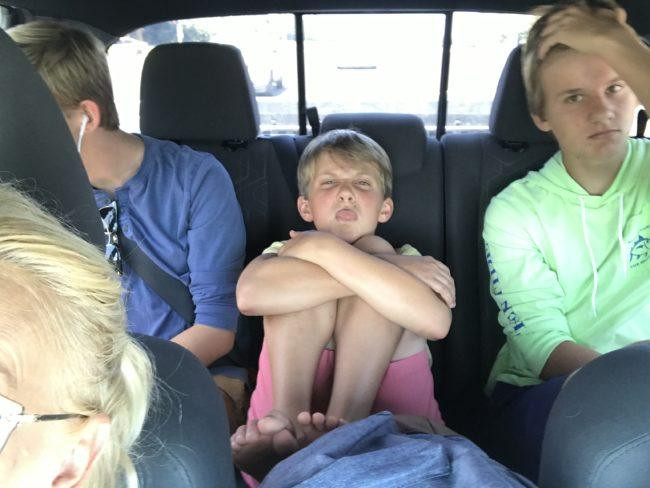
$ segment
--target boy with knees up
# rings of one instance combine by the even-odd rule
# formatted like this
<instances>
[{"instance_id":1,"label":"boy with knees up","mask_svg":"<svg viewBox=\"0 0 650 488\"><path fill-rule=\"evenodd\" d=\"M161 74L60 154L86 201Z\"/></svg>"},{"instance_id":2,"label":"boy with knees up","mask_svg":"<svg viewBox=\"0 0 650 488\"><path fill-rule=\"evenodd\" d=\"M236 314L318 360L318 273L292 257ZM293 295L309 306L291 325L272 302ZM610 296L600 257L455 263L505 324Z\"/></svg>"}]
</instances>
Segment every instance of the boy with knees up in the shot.
<instances>
[{"instance_id":1,"label":"boy with knees up","mask_svg":"<svg viewBox=\"0 0 650 488\"><path fill-rule=\"evenodd\" d=\"M422 257L409 245L396 250L389 243L374 234L377 224L389 221L393 211L391 167L387 155L374 140L351 130L334 130L317 137L305 149L298 167L298 210L303 219L314 224L316 231L290 232L290 239L273 245L246 267L237 285L238 306L245 315L264 315L265 338L260 359L257 386L252 396L247 425L240 427L231 439L236 463L259 481L275 462L341 423L361 419L376 411L421 415L437 422L442 421L434 394L427 341L446 337L455 300L454 282L445 266L429 257Z\"/></svg>"},{"instance_id":2,"label":"boy with knees up","mask_svg":"<svg viewBox=\"0 0 650 488\"><path fill-rule=\"evenodd\" d=\"M650 337L647 325L650 317L647 242L650 238L650 146L647 140L632 140L628 136L638 104L650 106L650 52L627 23L625 12L610 0L588 2L583 0L548 7L531 29L522 54L522 67L529 108L535 124L543 131L552 131L561 149L540 169L511 184L493 199L486 213L483 233L491 276L491 292L500 309L499 319L508 340L498 355L487 386L497 412L497 420L510 466L536 481L545 424L551 408L567 376L602 354Z\"/></svg>"}]
</instances>

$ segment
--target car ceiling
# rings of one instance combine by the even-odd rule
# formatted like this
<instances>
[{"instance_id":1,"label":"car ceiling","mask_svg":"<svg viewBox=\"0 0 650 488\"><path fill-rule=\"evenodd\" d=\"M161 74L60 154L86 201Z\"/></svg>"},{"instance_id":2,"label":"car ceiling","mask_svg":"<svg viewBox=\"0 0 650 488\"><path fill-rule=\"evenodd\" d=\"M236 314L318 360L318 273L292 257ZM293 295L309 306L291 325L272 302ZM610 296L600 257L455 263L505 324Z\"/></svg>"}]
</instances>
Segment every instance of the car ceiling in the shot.
<instances>
[{"instance_id":1,"label":"car ceiling","mask_svg":"<svg viewBox=\"0 0 650 488\"><path fill-rule=\"evenodd\" d=\"M389 11L416 11L449 10L514 12L522 13L537 5L553 3L549 1L521 0L333 0L192 0L96 0L90 1L68 0L0 0L0 4L26 9L31 15L67 19L82 22L117 37L121 36L139 27L166 20L227 15L243 15L273 13L358 12ZM650 11L647 0L619 0L620 4L627 10L630 24L642 35L650 34Z\"/></svg>"}]
</instances>

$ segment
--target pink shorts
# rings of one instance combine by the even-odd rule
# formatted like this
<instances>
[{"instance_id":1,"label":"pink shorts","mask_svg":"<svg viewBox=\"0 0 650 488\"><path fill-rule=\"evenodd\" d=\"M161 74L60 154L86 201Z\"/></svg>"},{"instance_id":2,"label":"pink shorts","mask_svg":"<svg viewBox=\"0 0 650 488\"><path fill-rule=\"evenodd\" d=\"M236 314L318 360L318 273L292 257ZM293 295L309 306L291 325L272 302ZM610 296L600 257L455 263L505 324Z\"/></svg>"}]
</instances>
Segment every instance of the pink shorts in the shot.
<instances>
[{"instance_id":1,"label":"pink shorts","mask_svg":"<svg viewBox=\"0 0 650 488\"><path fill-rule=\"evenodd\" d=\"M434 422L444 424L434 394L434 387L427 350L423 351L403 359L391 362L381 383L371 413L387 410L395 414L407 414L423 416ZM267 347L265 341L260 355L256 389L252 395L248 412L248 419L258 419L264 417L273 407L271 372ZM326 412L332 390L335 354L332 350L324 349L317 367L312 396L312 412ZM249 475L242 472L243 478L249 487L254 488L260 485Z\"/></svg>"},{"instance_id":2,"label":"pink shorts","mask_svg":"<svg viewBox=\"0 0 650 488\"><path fill-rule=\"evenodd\" d=\"M400 360L390 362L388 368L379 388L371 413L387 410L395 414L407 414L423 416L434 422L443 423L437 402L434 396L434 384L429 364L427 350ZM267 347L264 342L259 360L259 369L256 388L252 394L248 415L248 419L259 419L266 415L273 407L271 372ZM335 356L335 351L324 349L317 368L312 395L312 412L326 412L332 388Z\"/></svg>"}]
</instances>

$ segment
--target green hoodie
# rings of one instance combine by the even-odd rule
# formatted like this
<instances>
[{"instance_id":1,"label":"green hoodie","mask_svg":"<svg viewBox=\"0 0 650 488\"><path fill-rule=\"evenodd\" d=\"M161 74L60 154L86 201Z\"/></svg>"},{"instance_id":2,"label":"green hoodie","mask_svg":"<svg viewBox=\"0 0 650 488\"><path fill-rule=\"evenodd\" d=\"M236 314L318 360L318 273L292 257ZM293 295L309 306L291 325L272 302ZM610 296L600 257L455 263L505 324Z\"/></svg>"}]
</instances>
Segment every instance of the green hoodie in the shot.
<instances>
[{"instance_id":1,"label":"green hoodie","mask_svg":"<svg viewBox=\"0 0 650 488\"><path fill-rule=\"evenodd\" d=\"M491 278L491 293L500 310L498 317L507 339L494 364L486 389L490 393L496 381L522 386L541 383L539 376L550 354L561 342L572 341L604 353L650 337L650 142L631 139L628 144L628 153L611 187L601 196L590 196L565 170L560 152L553 156L542 168L511 184L492 200L486 212L483 235Z\"/></svg>"}]
</instances>

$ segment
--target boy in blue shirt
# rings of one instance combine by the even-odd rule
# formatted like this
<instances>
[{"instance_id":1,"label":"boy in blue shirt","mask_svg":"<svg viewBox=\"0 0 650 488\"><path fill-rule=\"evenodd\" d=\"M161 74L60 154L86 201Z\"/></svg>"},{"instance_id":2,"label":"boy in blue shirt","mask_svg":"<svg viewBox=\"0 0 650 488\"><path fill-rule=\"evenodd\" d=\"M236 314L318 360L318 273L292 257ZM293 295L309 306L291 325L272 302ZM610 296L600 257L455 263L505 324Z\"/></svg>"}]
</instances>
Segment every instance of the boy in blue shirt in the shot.
<instances>
[{"instance_id":1,"label":"boy in blue shirt","mask_svg":"<svg viewBox=\"0 0 650 488\"><path fill-rule=\"evenodd\" d=\"M194 354L206 367L229 352L233 346L238 314L235 302L235 285L245 257L245 233L241 213L229 175L214 157L170 142L120 131L103 44L88 33L52 21L36 21L12 28L8 32L39 71L61 108L77 146L90 181L94 188L97 205L117 212L117 222L123 234L134 242L158 268L188 287L194 304L195 321L189 324L132 270L126 262L121 262L128 319L131 331L168 339L183 346ZM122 260L114 252L110 257L116 263Z\"/></svg>"}]
</instances>

